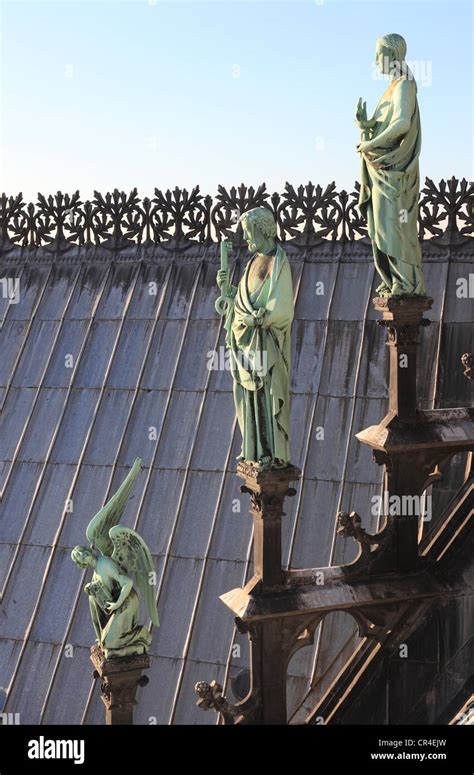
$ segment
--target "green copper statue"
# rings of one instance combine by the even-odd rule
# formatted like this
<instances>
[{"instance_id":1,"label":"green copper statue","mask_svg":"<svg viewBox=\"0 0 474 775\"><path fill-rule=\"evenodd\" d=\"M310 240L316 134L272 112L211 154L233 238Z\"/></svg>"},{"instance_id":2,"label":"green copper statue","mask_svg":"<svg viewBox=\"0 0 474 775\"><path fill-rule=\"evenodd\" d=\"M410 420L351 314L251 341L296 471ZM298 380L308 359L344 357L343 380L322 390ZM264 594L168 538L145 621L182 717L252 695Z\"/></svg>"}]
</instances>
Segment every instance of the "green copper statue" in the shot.
<instances>
[{"instance_id":1,"label":"green copper statue","mask_svg":"<svg viewBox=\"0 0 474 775\"><path fill-rule=\"evenodd\" d=\"M421 146L421 133L416 82L405 60L407 43L400 35L391 34L378 39L376 46L376 60L378 68L391 79L388 87L379 101L372 118L367 118L366 103L359 99L355 120L361 131L361 141L357 148L361 156L361 180L359 207L367 221L369 235L372 241L375 265L382 281L376 292L385 296L403 296L426 295L421 265L421 254L417 225L419 186L419 157Z\"/></svg>"},{"instance_id":2,"label":"green copper statue","mask_svg":"<svg viewBox=\"0 0 474 775\"><path fill-rule=\"evenodd\" d=\"M277 230L272 212L264 207L256 207L240 217L245 238L252 256L237 287L230 285L227 265L228 241L221 242L221 268L217 276L217 282L222 294L217 304L218 311L226 316L226 344L229 349L235 406L242 437L241 459L264 470L288 465L290 456L289 422L290 416L289 385L291 326L294 314L292 282L290 266L284 250L275 241Z\"/></svg>"},{"instance_id":3,"label":"green copper statue","mask_svg":"<svg viewBox=\"0 0 474 775\"><path fill-rule=\"evenodd\" d=\"M134 573L137 586L146 604L148 614L154 625L159 626L153 583L154 573L152 559L147 545L135 531L119 524L124 511L127 499L140 469L141 460L137 458L130 472L116 493L89 523L86 532L91 547L77 546L72 550L71 557L80 568L92 567L94 571L92 579L84 588L89 597L90 612L98 643L106 658L127 656L146 653L151 643L151 634L147 628L139 624L140 602L129 574ZM101 553L96 557L92 549L96 549Z\"/></svg>"}]
</instances>

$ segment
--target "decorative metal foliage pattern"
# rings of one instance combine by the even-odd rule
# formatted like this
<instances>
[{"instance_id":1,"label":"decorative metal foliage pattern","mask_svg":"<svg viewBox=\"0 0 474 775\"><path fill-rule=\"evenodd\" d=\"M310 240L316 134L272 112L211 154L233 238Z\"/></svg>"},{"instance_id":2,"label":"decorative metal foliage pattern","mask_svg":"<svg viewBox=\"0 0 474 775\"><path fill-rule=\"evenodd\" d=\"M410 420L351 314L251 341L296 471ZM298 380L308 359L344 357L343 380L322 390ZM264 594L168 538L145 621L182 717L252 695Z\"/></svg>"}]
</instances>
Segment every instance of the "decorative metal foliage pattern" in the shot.
<instances>
[{"instance_id":1,"label":"decorative metal foliage pattern","mask_svg":"<svg viewBox=\"0 0 474 775\"><path fill-rule=\"evenodd\" d=\"M238 220L242 213L254 207L263 205L271 209L277 221L279 239L306 248L328 241L348 242L367 236L366 225L357 208L359 186L356 182L353 192L337 191L334 181L324 188L310 183L296 187L287 182L283 192L270 194L263 183L256 189L242 185L228 190L221 185L215 198L201 194L198 185L190 191L177 188L163 192L155 187L154 198L139 198L136 187L128 194L116 190L105 194L95 191L92 200L82 201L78 190L72 195L59 192L53 196L38 195L36 203L26 203L21 195L0 197L0 254L16 247L32 248L41 246L52 252L61 254L76 246L99 246L116 253L136 244L146 246L158 244L173 250L187 249L193 242L208 245L220 240L222 236L232 237L236 247L243 244L242 230ZM419 220L420 239L436 238L444 241L462 238L473 234L473 185L454 177L437 185L428 177L420 195Z\"/></svg>"}]
</instances>

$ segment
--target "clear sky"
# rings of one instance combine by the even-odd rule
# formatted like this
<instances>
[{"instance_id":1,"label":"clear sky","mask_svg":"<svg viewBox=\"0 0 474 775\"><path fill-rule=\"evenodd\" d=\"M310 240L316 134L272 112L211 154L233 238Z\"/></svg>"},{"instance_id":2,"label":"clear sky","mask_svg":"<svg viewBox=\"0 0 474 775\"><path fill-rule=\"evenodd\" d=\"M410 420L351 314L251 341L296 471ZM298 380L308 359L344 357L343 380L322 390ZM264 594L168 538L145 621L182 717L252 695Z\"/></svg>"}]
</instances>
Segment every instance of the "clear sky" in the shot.
<instances>
[{"instance_id":1,"label":"clear sky","mask_svg":"<svg viewBox=\"0 0 474 775\"><path fill-rule=\"evenodd\" d=\"M142 196L152 194L154 188L200 185L202 192L214 194L219 182L226 186L266 182L270 191L280 190L285 182L326 184L334 179L339 188L351 188L360 168L355 148L359 138L353 117L358 96L363 96L372 110L387 84L373 77L374 44L380 35L395 31L407 38L409 63L415 60L423 134L421 173L436 180L453 175L473 180L473 8L471 0L381 0L377 2L325 0L133 0L63 0L55 1L1 0L1 166L0 191L33 199L38 191L45 193L81 191L82 197L91 197L93 190L130 189L136 186Z\"/></svg>"}]
</instances>

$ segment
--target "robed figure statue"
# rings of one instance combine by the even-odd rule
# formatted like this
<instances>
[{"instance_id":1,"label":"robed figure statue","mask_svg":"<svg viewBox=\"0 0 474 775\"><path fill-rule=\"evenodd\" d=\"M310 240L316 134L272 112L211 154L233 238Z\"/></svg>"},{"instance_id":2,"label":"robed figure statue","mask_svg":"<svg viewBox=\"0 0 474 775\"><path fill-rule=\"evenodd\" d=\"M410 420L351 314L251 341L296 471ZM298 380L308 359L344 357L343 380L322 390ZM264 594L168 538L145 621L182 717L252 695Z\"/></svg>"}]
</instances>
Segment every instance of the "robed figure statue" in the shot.
<instances>
[{"instance_id":1,"label":"robed figure statue","mask_svg":"<svg viewBox=\"0 0 474 775\"><path fill-rule=\"evenodd\" d=\"M230 286L226 259L216 279L227 304L226 317L226 344L229 352L236 412L242 436L242 448L239 458L264 470L288 465L290 458L290 440L289 429L290 415L289 378L291 355L291 328L294 310L291 270L285 251L275 240L277 229L272 212L264 207L257 207L243 214L240 219L251 256L238 286Z\"/></svg>"},{"instance_id":2,"label":"robed figure statue","mask_svg":"<svg viewBox=\"0 0 474 775\"><path fill-rule=\"evenodd\" d=\"M381 296L405 296L426 295L421 265L421 253L417 226L419 187L419 157L421 146L421 133L416 84L412 73L405 60L407 43L400 35L391 34L378 39L376 46L376 62L380 71L389 77L389 85L379 101L372 118L367 119L366 104L360 99L357 106L356 121L361 131L361 141L357 149L361 156L361 178L359 209L367 220L368 232L372 242L375 265L382 281L377 290Z\"/></svg>"}]
</instances>

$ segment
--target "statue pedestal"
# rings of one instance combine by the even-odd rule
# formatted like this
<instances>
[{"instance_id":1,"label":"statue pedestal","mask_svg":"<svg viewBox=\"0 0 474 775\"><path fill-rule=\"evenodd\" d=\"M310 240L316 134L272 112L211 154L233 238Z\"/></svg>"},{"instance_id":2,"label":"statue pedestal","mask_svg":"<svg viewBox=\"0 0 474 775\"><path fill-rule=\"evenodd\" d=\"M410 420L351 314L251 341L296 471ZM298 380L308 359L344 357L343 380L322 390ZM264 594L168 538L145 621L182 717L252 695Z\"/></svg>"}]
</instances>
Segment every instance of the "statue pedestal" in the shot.
<instances>
[{"instance_id":1,"label":"statue pedestal","mask_svg":"<svg viewBox=\"0 0 474 775\"><path fill-rule=\"evenodd\" d=\"M402 422L415 422L417 418L417 357L416 359L420 327L429 325L430 321L423 317L423 313L430 310L434 299L427 297L415 297L405 297L377 297L372 300L376 310L382 313L382 318L376 322L387 329L388 339L387 344L390 350L389 403L389 412L394 412Z\"/></svg>"},{"instance_id":2,"label":"statue pedestal","mask_svg":"<svg viewBox=\"0 0 474 775\"><path fill-rule=\"evenodd\" d=\"M427 487L442 478L443 468L455 453L474 450L474 410L467 408L420 410L417 406L417 366L416 359L420 327L430 322L422 317L424 312L431 308L433 300L427 297L375 298L373 302L376 310L383 314L379 324L386 328L390 355L389 411L379 424L362 430L356 434L358 440L372 447L375 461L384 467L384 496L391 507L390 513L382 509L393 535L390 553L381 554L379 572L408 573L423 564L418 548L420 525L421 497Z\"/></svg>"},{"instance_id":3,"label":"statue pedestal","mask_svg":"<svg viewBox=\"0 0 474 775\"><path fill-rule=\"evenodd\" d=\"M284 576L281 564L281 519L284 515L283 506L285 497L296 495L296 490L289 486L291 482L300 478L301 471L291 464L283 468L262 471L253 466L240 462L237 468L237 474L244 482L239 491L250 494L251 504L250 512L253 518L254 528L253 548L254 562L254 589L257 584L262 592L284 583Z\"/></svg>"},{"instance_id":4,"label":"statue pedestal","mask_svg":"<svg viewBox=\"0 0 474 775\"><path fill-rule=\"evenodd\" d=\"M142 671L150 667L150 659L147 654L127 656L107 659L99 646L92 646L91 651L91 660L94 666L94 678L101 678L101 696L106 708L106 725L133 725L133 709L136 702L135 698L138 685L145 686L149 680L147 676L142 675Z\"/></svg>"},{"instance_id":5,"label":"statue pedestal","mask_svg":"<svg viewBox=\"0 0 474 775\"><path fill-rule=\"evenodd\" d=\"M239 463L236 474L245 482L240 488L241 492L249 494L251 499L250 511L254 525L253 551L254 561L254 576L241 592L259 599L265 598L283 588L286 581L286 575L282 568L282 556L281 522L284 515L284 498L295 496L296 490L289 484L300 477L301 471L291 464L283 468L264 471L244 463ZM251 688L248 699L233 709L234 715L246 708L250 711L246 723L279 725L287 723L286 686L287 653L283 623L280 618L261 619L250 626L237 616L236 625L240 631L248 634L250 642Z\"/></svg>"}]
</instances>

